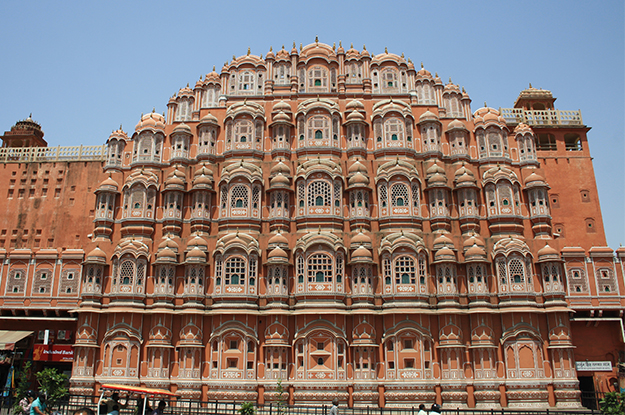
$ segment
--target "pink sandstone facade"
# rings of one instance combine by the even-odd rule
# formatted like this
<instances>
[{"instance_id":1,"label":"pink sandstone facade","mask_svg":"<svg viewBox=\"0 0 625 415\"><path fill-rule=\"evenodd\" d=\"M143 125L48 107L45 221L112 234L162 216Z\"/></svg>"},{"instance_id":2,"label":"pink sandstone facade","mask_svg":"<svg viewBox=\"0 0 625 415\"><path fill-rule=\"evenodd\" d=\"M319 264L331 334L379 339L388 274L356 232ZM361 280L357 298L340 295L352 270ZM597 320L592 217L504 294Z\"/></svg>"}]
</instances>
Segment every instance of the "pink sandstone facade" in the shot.
<instances>
[{"instance_id":1,"label":"pink sandstone facade","mask_svg":"<svg viewBox=\"0 0 625 415\"><path fill-rule=\"evenodd\" d=\"M3 136L0 194L7 197L0 219L0 306L3 329L69 330L74 350L71 384L74 393L95 394L102 383L122 383L172 389L186 399L274 402L279 379L293 404L328 401L336 395L347 406L396 406L438 402L448 407L580 407L579 379L590 376L596 390L611 390L623 349L623 251L607 249L585 126L578 111L556 111L551 92L530 87L521 92L512 109L472 108L468 93L399 55L314 43L257 57L248 52L179 91L169 100L167 114L143 114L133 133L115 130L103 147L47 148L40 127L28 118ZM613 369L607 372L576 372L575 360L611 360Z\"/></svg>"}]
</instances>

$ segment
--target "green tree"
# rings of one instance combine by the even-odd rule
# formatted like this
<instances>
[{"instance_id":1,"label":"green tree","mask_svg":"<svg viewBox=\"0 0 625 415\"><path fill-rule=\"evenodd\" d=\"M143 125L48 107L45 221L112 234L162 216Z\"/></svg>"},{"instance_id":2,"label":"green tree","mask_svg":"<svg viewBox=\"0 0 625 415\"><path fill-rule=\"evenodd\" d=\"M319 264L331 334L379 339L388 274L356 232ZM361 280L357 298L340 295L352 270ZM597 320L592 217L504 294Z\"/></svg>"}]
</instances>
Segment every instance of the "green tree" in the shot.
<instances>
[{"instance_id":1,"label":"green tree","mask_svg":"<svg viewBox=\"0 0 625 415\"><path fill-rule=\"evenodd\" d=\"M285 413L286 411L286 401L287 397L286 393L282 384L282 380L280 378L277 383L276 391L277 393L277 406L278 414L281 415Z\"/></svg>"},{"instance_id":2,"label":"green tree","mask_svg":"<svg viewBox=\"0 0 625 415\"><path fill-rule=\"evenodd\" d=\"M40 386L39 390L45 393L47 397L49 407L52 407L69 396L69 391L67 387L68 381L67 375L61 373L55 368L46 368L35 375Z\"/></svg>"},{"instance_id":3,"label":"green tree","mask_svg":"<svg viewBox=\"0 0 625 415\"><path fill-rule=\"evenodd\" d=\"M605 415L620 415L625 414L625 393L614 392L606 393L604 398L600 400L601 413Z\"/></svg>"},{"instance_id":4,"label":"green tree","mask_svg":"<svg viewBox=\"0 0 625 415\"><path fill-rule=\"evenodd\" d=\"M242 415L254 415L256 411L253 403L251 402L245 402L243 403L242 403L240 408L238 412Z\"/></svg>"},{"instance_id":5,"label":"green tree","mask_svg":"<svg viewBox=\"0 0 625 415\"><path fill-rule=\"evenodd\" d=\"M13 408L14 413L22 413L22 408L19 402L25 397L27 393L30 388L30 383L32 362L28 361L23 364L21 371L15 373L15 377L19 379L15 391L15 397L16 399L14 403Z\"/></svg>"}]
</instances>

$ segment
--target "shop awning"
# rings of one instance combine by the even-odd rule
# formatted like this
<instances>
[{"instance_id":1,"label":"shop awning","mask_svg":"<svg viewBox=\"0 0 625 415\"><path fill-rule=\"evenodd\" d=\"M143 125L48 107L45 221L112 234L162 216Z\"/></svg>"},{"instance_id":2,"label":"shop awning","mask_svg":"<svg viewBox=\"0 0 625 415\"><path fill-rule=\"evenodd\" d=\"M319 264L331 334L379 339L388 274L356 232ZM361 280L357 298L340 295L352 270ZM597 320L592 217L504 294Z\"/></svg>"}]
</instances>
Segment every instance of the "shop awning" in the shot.
<instances>
[{"instance_id":1,"label":"shop awning","mask_svg":"<svg viewBox=\"0 0 625 415\"><path fill-rule=\"evenodd\" d=\"M33 333L33 331L20 331L0 330L0 350L13 350L16 343Z\"/></svg>"}]
</instances>

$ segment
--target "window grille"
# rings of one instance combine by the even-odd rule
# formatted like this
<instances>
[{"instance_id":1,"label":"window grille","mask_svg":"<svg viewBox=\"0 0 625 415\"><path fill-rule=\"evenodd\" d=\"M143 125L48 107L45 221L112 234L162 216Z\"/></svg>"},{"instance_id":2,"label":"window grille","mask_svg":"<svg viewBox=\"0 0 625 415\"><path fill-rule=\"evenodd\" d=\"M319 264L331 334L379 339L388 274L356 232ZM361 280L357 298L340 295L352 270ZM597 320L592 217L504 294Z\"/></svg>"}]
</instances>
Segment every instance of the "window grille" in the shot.
<instances>
[{"instance_id":1,"label":"window grille","mask_svg":"<svg viewBox=\"0 0 625 415\"><path fill-rule=\"evenodd\" d=\"M379 190L380 206L383 207L387 207L388 199L387 191L387 187L384 183L379 186Z\"/></svg>"},{"instance_id":2,"label":"window grille","mask_svg":"<svg viewBox=\"0 0 625 415\"><path fill-rule=\"evenodd\" d=\"M414 259L408 256L401 256L395 260L395 276L396 284L416 284L416 271Z\"/></svg>"},{"instance_id":3,"label":"window grille","mask_svg":"<svg viewBox=\"0 0 625 415\"><path fill-rule=\"evenodd\" d=\"M134 273L134 269L135 265L133 261L127 260L121 263L120 269L120 273L119 277L121 285L131 285L133 282Z\"/></svg>"},{"instance_id":4,"label":"window grille","mask_svg":"<svg viewBox=\"0 0 625 415\"><path fill-rule=\"evenodd\" d=\"M326 254L312 254L308 259L308 282L332 282L332 260L330 256Z\"/></svg>"},{"instance_id":5,"label":"window grille","mask_svg":"<svg viewBox=\"0 0 625 415\"><path fill-rule=\"evenodd\" d=\"M391 188L391 202L393 207L402 206L409 206L408 188L405 184L401 183L396 183Z\"/></svg>"},{"instance_id":6,"label":"window grille","mask_svg":"<svg viewBox=\"0 0 625 415\"><path fill-rule=\"evenodd\" d=\"M234 257L228 259L225 264L225 285L244 285L245 281L245 262L242 258L238 257Z\"/></svg>"},{"instance_id":7,"label":"window grille","mask_svg":"<svg viewBox=\"0 0 625 415\"><path fill-rule=\"evenodd\" d=\"M497 269L499 280L500 278L500 284L504 286L507 284L507 270L505 258L501 257L496 259L496 265Z\"/></svg>"},{"instance_id":8,"label":"window grille","mask_svg":"<svg viewBox=\"0 0 625 415\"><path fill-rule=\"evenodd\" d=\"M330 184L326 181L322 180L317 180L311 182L308 186L308 206L330 206L331 202L331 188Z\"/></svg>"},{"instance_id":9,"label":"window grille","mask_svg":"<svg viewBox=\"0 0 625 415\"><path fill-rule=\"evenodd\" d=\"M235 185L231 190L231 208L243 208L247 209L249 201L248 198L248 188L243 185Z\"/></svg>"}]
</instances>

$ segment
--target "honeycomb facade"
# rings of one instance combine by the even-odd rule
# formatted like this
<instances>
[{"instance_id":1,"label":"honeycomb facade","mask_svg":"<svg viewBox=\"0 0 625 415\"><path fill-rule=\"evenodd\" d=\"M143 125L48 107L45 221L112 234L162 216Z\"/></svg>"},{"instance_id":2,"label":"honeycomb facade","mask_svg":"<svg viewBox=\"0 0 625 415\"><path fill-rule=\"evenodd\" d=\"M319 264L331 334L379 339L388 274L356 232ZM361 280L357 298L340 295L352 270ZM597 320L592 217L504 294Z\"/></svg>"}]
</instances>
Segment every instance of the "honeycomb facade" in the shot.
<instances>
[{"instance_id":1,"label":"honeycomb facade","mask_svg":"<svg viewBox=\"0 0 625 415\"><path fill-rule=\"evenodd\" d=\"M448 407L576 407L581 404L576 363L591 348L576 346L576 330L585 338L591 318L598 333L612 333L623 313L623 249L614 254L606 245L587 139L580 111L556 111L551 92L530 87L521 92L512 109L483 107L473 111L467 91L388 51L379 55L317 43L260 57L247 53L179 91L169 100L167 114L143 114L132 135L116 129L99 152L65 158L16 147L15 138L5 133L4 159L8 201L6 228L37 202L49 217L48 225L33 224L42 216L25 213L17 233L3 233L1 307L29 315L31 309L76 313L72 391L92 395L102 383L124 383L173 389L186 399L274 402L279 379L293 404L338 398L350 406L392 406L439 402ZM623 348L623 339L609 337L604 346L607 354ZM613 371L595 377L608 383L617 373ZM47 180L58 172L70 182Z\"/></svg>"}]
</instances>

